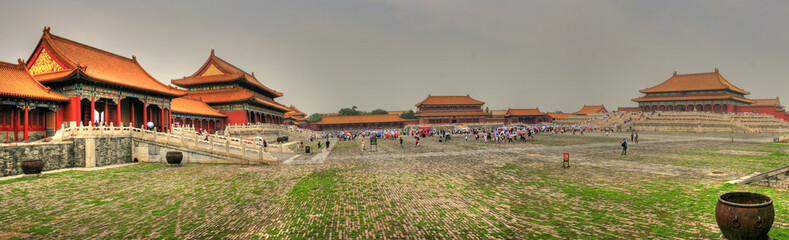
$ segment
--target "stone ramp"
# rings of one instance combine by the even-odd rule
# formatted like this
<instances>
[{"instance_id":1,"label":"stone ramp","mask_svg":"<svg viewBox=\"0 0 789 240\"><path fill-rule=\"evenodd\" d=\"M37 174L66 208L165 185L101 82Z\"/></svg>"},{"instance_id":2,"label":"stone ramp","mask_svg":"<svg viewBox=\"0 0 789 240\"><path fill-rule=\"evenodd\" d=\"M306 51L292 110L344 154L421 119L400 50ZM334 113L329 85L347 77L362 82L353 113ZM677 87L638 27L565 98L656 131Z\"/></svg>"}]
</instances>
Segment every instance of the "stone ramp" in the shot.
<instances>
[{"instance_id":1,"label":"stone ramp","mask_svg":"<svg viewBox=\"0 0 789 240\"><path fill-rule=\"evenodd\" d=\"M757 185L770 187L789 188L789 169L789 165L783 167L775 169L762 173L755 173L739 179L728 182L728 183Z\"/></svg>"},{"instance_id":2,"label":"stone ramp","mask_svg":"<svg viewBox=\"0 0 789 240\"><path fill-rule=\"evenodd\" d=\"M58 141L77 138L102 138L129 137L133 140L132 157L141 162L163 162L167 151L179 151L184 153L184 163L217 163L240 164L273 164L278 163L277 158L257 144L253 141L216 135L203 136L191 131L176 130L167 133L128 127L116 127L107 126L103 127L72 127L60 129ZM272 148L271 150L279 151L281 148Z\"/></svg>"}]
</instances>

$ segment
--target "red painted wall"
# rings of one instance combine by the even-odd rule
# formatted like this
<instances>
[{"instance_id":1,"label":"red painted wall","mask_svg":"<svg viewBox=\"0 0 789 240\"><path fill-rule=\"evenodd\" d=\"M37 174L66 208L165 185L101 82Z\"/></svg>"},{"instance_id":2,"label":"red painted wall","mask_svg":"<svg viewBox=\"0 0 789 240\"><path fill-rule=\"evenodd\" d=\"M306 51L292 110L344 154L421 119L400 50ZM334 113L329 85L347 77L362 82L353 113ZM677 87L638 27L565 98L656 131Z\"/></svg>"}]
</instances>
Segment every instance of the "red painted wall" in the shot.
<instances>
[{"instance_id":1,"label":"red painted wall","mask_svg":"<svg viewBox=\"0 0 789 240\"><path fill-rule=\"evenodd\" d=\"M239 111L224 111L220 112L228 116L226 120L226 124L246 124L246 112L242 110L237 110Z\"/></svg>"},{"instance_id":2,"label":"red painted wall","mask_svg":"<svg viewBox=\"0 0 789 240\"><path fill-rule=\"evenodd\" d=\"M639 107L619 107L617 111L620 112L624 112L628 111L633 112L639 112L641 111Z\"/></svg>"}]
</instances>

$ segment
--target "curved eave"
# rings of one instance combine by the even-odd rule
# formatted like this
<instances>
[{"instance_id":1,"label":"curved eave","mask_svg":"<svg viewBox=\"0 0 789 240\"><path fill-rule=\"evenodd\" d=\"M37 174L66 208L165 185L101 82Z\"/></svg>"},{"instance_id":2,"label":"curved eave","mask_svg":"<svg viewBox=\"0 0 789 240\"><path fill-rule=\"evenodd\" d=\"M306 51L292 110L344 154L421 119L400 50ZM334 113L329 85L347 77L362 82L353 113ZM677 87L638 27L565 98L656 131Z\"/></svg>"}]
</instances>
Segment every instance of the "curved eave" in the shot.
<instances>
[{"instance_id":1,"label":"curved eave","mask_svg":"<svg viewBox=\"0 0 789 240\"><path fill-rule=\"evenodd\" d=\"M694 101L717 100L732 100L750 104L755 102L748 99L738 97L730 96L714 96L712 97L670 97L650 98L644 97L631 99L632 101L637 102L651 102L672 101Z\"/></svg>"},{"instance_id":2,"label":"curved eave","mask_svg":"<svg viewBox=\"0 0 789 240\"><path fill-rule=\"evenodd\" d=\"M118 86L143 92L152 93L165 96L174 97L181 97L186 95L188 93L173 89L174 90L170 92L166 92L158 91L147 89L143 89L131 84L127 84L119 83L95 77L80 69L74 69L72 70L62 71L60 72L43 74L34 76L34 79L43 83L51 83L62 82L67 81L73 79L74 76L81 75L85 76L86 80L98 83L105 84L113 86Z\"/></svg>"},{"instance_id":3,"label":"curved eave","mask_svg":"<svg viewBox=\"0 0 789 240\"><path fill-rule=\"evenodd\" d=\"M202 116L220 118L226 118L227 116L223 114L214 114L206 113L194 112L179 110L173 110L174 115L175 114L177 113L187 115Z\"/></svg>"},{"instance_id":4,"label":"curved eave","mask_svg":"<svg viewBox=\"0 0 789 240\"><path fill-rule=\"evenodd\" d=\"M234 74L229 74L209 76L201 76L170 80L174 85L185 88L201 86L207 86L219 83L237 83L242 84L247 87L261 91L265 95L272 98L280 97L284 95L284 94L268 88L260 84L256 84L252 82L257 80L251 80L247 74L241 73L232 73ZM214 79L204 80L199 78L212 78Z\"/></svg>"},{"instance_id":5,"label":"curved eave","mask_svg":"<svg viewBox=\"0 0 789 240\"><path fill-rule=\"evenodd\" d=\"M667 91L654 90L650 90L652 89L657 87L657 86L655 87L639 90L639 92L644 93L665 93L680 92L684 92L705 91L726 90L728 90L733 92L740 93L746 95L750 95L750 92L749 92L742 90L735 89L729 88L720 88L708 89L688 90Z\"/></svg>"},{"instance_id":6,"label":"curved eave","mask_svg":"<svg viewBox=\"0 0 789 240\"><path fill-rule=\"evenodd\" d=\"M243 78L243 74L228 74L208 76L202 76L190 77L179 79L174 79L170 81L177 86L184 87L192 87L196 86L209 85L219 83L225 83L237 81L241 80Z\"/></svg>"}]
</instances>

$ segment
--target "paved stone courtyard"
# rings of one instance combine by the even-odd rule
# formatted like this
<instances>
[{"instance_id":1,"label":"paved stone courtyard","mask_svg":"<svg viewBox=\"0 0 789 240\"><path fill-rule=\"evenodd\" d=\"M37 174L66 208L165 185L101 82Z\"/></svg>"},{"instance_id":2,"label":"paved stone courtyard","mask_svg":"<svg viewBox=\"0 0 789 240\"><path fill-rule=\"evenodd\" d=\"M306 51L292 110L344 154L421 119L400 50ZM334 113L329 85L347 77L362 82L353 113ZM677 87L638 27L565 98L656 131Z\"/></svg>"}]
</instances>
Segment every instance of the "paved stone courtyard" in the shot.
<instances>
[{"instance_id":1,"label":"paved stone courtyard","mask_svg":"<svg viewBox=\"0 0 789 240\"><path fill-rule=\"evenodd\" d=\"M377 151L361 151L359 142L338 142L328 156L319 163L306 154L301 160L273 166L208 165L193 164L175 168L160 164L143 164L88 172L70 171L0 181L0 238L62 239L67 238L129 238L332 239L713 239L719 236L713 213L717 196L728 191L752 191L766 194L775 200L776 220L771 233L775 239L789 239L788 208L789 194L786 190L752 186L725 185L725 181L789 164L789 145L769 143L771 135L716 134L693 135L642 134L641 143L631 143L627 156L621 156L619 142L625 135L606 136L601 134L571 135L544 134L531 141L500 144L465 142L458 136L448 143L438 143L437 138L425 138L417 148L412 138L406 138L402 147L395 141L381 141ZM571 153L571 168L562 169L560 160L563 152Z\"/></svg>"}]
</instances>

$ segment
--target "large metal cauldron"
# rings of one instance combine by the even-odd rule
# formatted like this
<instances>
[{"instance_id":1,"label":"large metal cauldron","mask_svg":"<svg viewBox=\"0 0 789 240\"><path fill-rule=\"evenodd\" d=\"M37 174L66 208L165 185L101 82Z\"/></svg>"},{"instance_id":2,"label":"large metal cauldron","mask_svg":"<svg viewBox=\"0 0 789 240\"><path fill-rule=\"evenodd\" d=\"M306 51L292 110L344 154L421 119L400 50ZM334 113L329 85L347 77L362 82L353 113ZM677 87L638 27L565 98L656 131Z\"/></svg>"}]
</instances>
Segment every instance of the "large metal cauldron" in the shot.
<instances>
[{"instance_id":1,"label":"large metal cauldron","mask_svg":"<svg viewBox=\"0 0 789 240\"><path fill-rule=\"evenodd\" d=\"M179 164L182 162L183 156L182 152L176 151L171 151L166 153L166 159L169 164L174 164L172 165Z\"/></svg>"},{"instance_id":2,"label":"large metal cauldron","mask_svg":"<svg viewBox=\"0 0 789 240\"><path fill-rule=\"evenodd\" d=\"M42 171L44 166L44 162L42 160L38 159L36 160L26 160L21 162L21 167L24 174L40 174Z\"/></svg>"},{"instance_id":3,"label":"large metal cauldron","mask_svg":"<svg viewBox=\"0 0 789 240\"><path fill-rule=\"evenodd\" d=\"M761 194L746 192L731 192L719 196L715 212L717 223L723 234L729 240L769 240L768 233L774 221L774 211L773 200L769 197Z\"/></svg>"}]
</instances>

